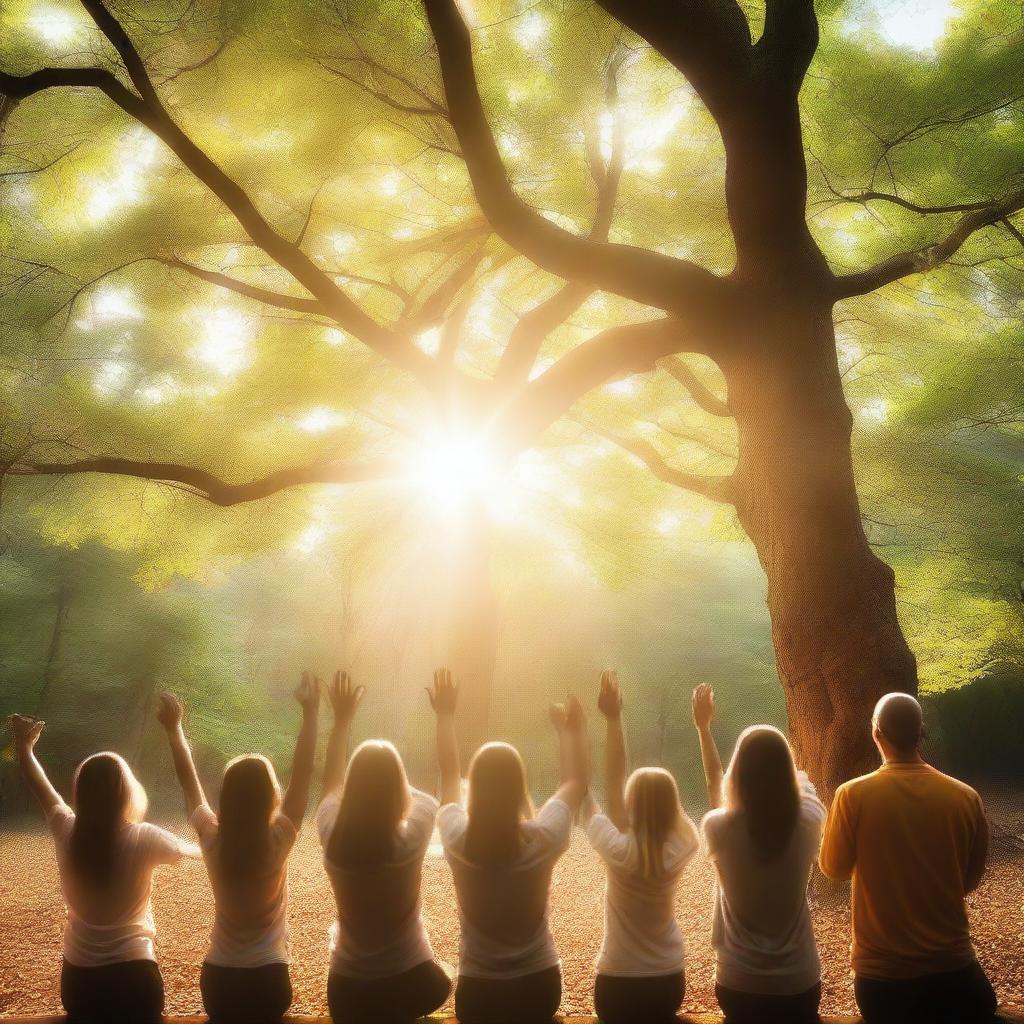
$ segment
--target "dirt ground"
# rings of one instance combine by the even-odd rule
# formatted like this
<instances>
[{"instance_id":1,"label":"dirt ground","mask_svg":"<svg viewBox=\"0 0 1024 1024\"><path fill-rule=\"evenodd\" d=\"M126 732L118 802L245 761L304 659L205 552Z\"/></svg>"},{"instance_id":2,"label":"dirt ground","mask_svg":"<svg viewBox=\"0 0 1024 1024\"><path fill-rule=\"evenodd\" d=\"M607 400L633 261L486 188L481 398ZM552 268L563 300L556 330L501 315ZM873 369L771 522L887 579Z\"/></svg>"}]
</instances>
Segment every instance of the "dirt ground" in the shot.
<instances>
[{"instance_id":1,"label":"dirt ground","mask_svg":"<svg viewBox=\"0 0 1024 1024\"><path fill-rule=\"evenodd\" d=\"M59 1012L58 982L63 914L51 844L44 834L16 833L0 836L0 870L3 910L0 919L0 1016ZM159 955L165 979L169 1013L200 1012L198 978L212 917L212 903L202 862L188 862L158 871L153 892ZM564 982L563 1013L590 1013L593 963L601 936L603 880L600 864L579 833L556 871L553 889L552 927L563 962ZM306 826L292 855L290 921L295 1013L326 1013L327 931L332 919L332 901L312 829ZM996 860L982 888L969 901L978 956L993 979L1003 1003L1024 1005L1024 925L1021 906L1023 858ZM686 1010L716 1010L713 992L713 960L710 948L711 870L699 858L688 868L679 891L678 912L688 947ZM851 1012L854 1004L848 967L849 915L846 907L834 901L814 905L816 932L824 965L824 1011ZM458 924L449 870L442 858L431 857L425 867L424 910L435 952L450 963L456 962Z\"/></svg>"}]
</instances>

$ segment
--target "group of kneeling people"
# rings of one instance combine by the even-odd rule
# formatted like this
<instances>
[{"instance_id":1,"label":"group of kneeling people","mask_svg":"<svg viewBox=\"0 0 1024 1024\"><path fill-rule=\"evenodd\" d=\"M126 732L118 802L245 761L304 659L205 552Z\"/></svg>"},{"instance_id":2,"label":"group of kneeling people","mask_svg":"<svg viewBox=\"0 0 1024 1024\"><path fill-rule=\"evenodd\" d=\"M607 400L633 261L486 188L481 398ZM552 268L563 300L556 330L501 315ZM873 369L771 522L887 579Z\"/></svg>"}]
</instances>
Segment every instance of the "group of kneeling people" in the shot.
<instances>
[{"instance_id":1,"label":"group of kneeling people","mask_svg":"<svg viewBox=\"0 0 1024 1024\"><path fill-rule=\"evenodd\" d=\"M464 804L455 723L458 689L442 668L427 693L436 718L440 800L409 785L400 754L387 740L366 740L347 758L349 730L364 691L339 672L327 689L334 716L316 822L337 907L326 998L336 1024L406 1024L443 1006L452 991L451 975L433 954L419 909L422 865L436 825L453 877L462 928L454 1007L462 1024L525 1024L551 1020L562 999L559 960L548 924L550 877L578 819L607 870L604 928L593 995L597 1014L607 1024L660 1024L673 1018L685 998L684 941L676 918L675 891L681 872L700 847L700 832L682 809L675 780L663 768L639 768L627 778L621 695L614 672L603 673L597 703L607 725L605 809L591 796L584 710L574 697L550 709L560 746L561 783L554 795L534 814L522 758L508 743L486 743L472 757ZM769 726L752 726L739 737L728 771L724 771L712 735L714 692L705 684L694 691L693 706L711 807L701 826L704 848L717 874L713 926L717 997L729 1024L808 1024L819 1019L820 967L807 900L808 880L816 859L826 877L854 880L852 927L856 997L866 1022L984 1021L995 1014L996 997L973 953L964 899L983 877L989 834L978 793L929 766L920 756L921 709L913 697L892 693L878 703L872 725L883 766L840 787L828 813L795 761L783 733ZM304 816L313 768L320 695L320 681L307 673L295 693L303 712L289 785L282 798L272 764L259 754L238 757L225 768L217 813L207 801L183 727L183 706L172 694L162 694L159 709L199 849L144 821L146 795L121 756L97 753L77 767L70 807L51 784L33 752L44 723L22 715L11 718L22 770L50 822L67 910L60 995L71 1022L154 1024L162 1014L165 993L155 955L150 893L153 868L202 851L215 899L215 921L200 980L203 1002L212 1024L273 1024L291 1004L287 935L287 860Z\"/></svg>"}]
</instances>

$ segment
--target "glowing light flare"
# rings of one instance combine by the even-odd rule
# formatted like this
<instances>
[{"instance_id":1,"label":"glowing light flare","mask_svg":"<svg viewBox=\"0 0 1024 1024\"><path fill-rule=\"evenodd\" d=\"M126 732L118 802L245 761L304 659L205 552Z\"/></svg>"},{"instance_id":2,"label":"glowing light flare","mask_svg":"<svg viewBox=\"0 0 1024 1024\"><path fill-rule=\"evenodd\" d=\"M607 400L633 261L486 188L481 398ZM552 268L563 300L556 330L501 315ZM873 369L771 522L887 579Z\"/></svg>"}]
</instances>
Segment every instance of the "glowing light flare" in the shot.
<instances>
[{"instance_id":1,"label":"glowing light flare","mask_svg":"<svg viewBox=\"0 0 1024 1024\"><path fill-rule=\"evenodd\" d=\"M411 456L410 477L430 498L435 507L448 514L463 510L472 499L479 499L486 504L499 485L501 476L499 472L497 455L486 436L456 429L444 429L429 432Z\"/></svg>"},{"instance_id":2,"label":"glowing light flare","mask_svg":"<svg viewBox=\"0 0 1024 1024\"><path fill-rule=\"evenodd\" d=\"M251 320L239 311L224 307L220 307L203 315L200 319L202 336L194 351L195 358L223 376L232 376L248 366L251 360L250 343L254 329Z\"/></svg>"},{"instance_id":3,"label":"glowing light flare","mask_svg":"<svg viewBox=\"0 0 1024 1024\"><path fill-rule=\"evenodd\" d=\"M867 401L860 407L860 414L861 418L869 423L877 425L885 423L889 418L889 403L887 399L883 398L875 398Z\"/></svg>"},{"instance_id":4,"label":"glowing light flare","mask_svg":"<svg viewBox=\"0 0 1024 1024\"><path fill-rule=\"evenodd\" d=\"M350 417L338 411L324 407L316 407L297 420L296 424L301 430L311 433L320 433L346 425L350 422Z\"/></svg>"},{"instance_id":5,"label":"glowing light flare","mask_svg":"<svg viewBox=\"0 0 1024 1024\"><path fill-rule=\"evenodd\" d=\"M86 216L93 222L101 222L123 208L137 204L145 198L145 181L147 174L157 163L160 156L159 139L141 127L128 132L116 146L113 159L114 169L107 175L85 178L86 195L85 208Z\"/></svg>"},{"instance_id":6,"label":"glowing light flare","mask_svg":"<svg viewBox=\"0 0 1024 1024\"><path fill-rule=\"evenodd\" d=\"M55 7L42 7L36 9L29 17L26 22L29 28L48 45L57 46L69 43L82 34L85 26L69 12Z\"/></svg>"},{"instance_id":7,"label":"glowing light flare","mask_svg":"<svg viewBox=\"0 0 1024 1024\"><path fill-rule=\"evenodd\" d=\"M962 15L961 9L951 0L867 0L861 5L860 16L851 17L844 25L844 31L851 36L865 29L874 29L890 45L922 52L931 50L944 38L952 21Z\"/></svg>"}]
</instances>

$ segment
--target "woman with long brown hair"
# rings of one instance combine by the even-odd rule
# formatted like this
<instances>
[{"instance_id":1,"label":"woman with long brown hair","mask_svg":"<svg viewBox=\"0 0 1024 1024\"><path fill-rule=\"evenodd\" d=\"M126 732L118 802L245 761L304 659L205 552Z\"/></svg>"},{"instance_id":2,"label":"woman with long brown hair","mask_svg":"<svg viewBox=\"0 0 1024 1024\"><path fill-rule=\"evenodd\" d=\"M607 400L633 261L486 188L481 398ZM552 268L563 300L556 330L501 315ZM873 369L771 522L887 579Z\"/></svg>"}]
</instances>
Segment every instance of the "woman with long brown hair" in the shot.
<instances>
[{"instance_id":1,"label":"woman with long brown hair","mask_svg":"<svg viewBox=\"0 0 1024 1024\"><path fill-rule=\"evenodd\" d=\"M552 798L534 815L522 759L516 749L507 743L487 743L476 752L469 766L466 808L461 805L461 775L455 725L457 689L447 669L434 673L433 688L428 692L437 720L437 743L442 805L438 815L439 831L454 880L461 925L459 973L454 1006L460 1024L536 1024L553 1019L561 999L560 963L548 923L550 882L554 865L569 846L572 822L588 787L584 714L575 697L551 708L550 715L560 740L561 784Z\"/></svg>"},{"instance_id":2,"label":"woman with long brown hair","mask_svg":"<svg viewBox=\"0 0 1024 1024\"><path fill-rule=\"evenodd\" d=\"M626 779L627 756L622 721L622 700L616 672L605 671L601 678L598 706L607 723L605 794L608 808L604 814L591 796L583 801L589 841L606 865L607 879L603 941L598 955L594 997L596 1013L603 1024L631 1024L634 1020L659 1024L675 1020L685 993L685 944L675 916L675 894L680 875L700 847L695 825L683 811L675 779L661 767L639 767Z\"/></svg>"},{"instance_id":3,"label":"woman with long brown hair","mask_svg":"<svg viewBox=\"0 0 1024 1024\"><path fill-rule=\"evenodd\" d=\"M101 1021L116 1024L155 1024L162 1019L164 988L154 949L155 928L150 903L152 872L158 864L171 864L196 851L171 833L143 821L147 795L122 757L113 752L100 752L85 759L74 773L70 808L54 788L34 752L45 723L25 716L11 715L10 723L23 776L44 812L55 843L58 868L67 909L61 979L61 998L71 1024Z\"/></svg>"},{"instance_id":4,"label":"woman with long brown hair","mask_svg":"<svg viewBox=\"0 0 1024 1024\"><path fill-rule=\"evenodd\" d=\"M287 929L287 861L306 809L315 753L319 704L319 679L305 672L294 695L302 711L289 784L283 799L273 764L263 755L249 754L234 758L225 768L217 813L210 809L183 728L183 706L173 694L163 693L157 717L165 728L190 821L198 833L215 900L215 916L210 945L199 977L203 1002L211 1024L277 1024L292 1002Z\"/></svg>"},{"instance_id":5,"label":"woman with long brown hair","mask_svg":"<svg viewBox=\"0 0 1024 1024\"><path fill-rule=\"evenodd\" d=\"M702 824L707 853L717 873L712 941L716 954L716 994L728 1024L816 1024L821 993L820 966L807 901L807 885L819 848L826 811L805 774L796 770L790 745L781 731L765 724L747 728L739 737L725 778L711 728L714 716L714 693L706 683L693 692L693 717L699 736L711 809Z\"/></svg>"},{"instance_id":6,"label":"woman with long brown hair","mask_svg":"<svg viewBox=\"0 0 1024 1024\"><path fill-rule=\"evenodd\" d=\"M332 938L328 994L329 1009L336 1024L407 1024L438 1009L448 997L452 985L447 972L434 956L421 916L420 892L423 861L431 840L438 803L433 797L410 786L401 757L391 742L369 739L358 747L345 767L350 728L365 688L353 687L347 673L338 672L329 693L335 719L324 766L323 794L317 814L317 825L337 909Z\"/></svg>"}]
</instances>

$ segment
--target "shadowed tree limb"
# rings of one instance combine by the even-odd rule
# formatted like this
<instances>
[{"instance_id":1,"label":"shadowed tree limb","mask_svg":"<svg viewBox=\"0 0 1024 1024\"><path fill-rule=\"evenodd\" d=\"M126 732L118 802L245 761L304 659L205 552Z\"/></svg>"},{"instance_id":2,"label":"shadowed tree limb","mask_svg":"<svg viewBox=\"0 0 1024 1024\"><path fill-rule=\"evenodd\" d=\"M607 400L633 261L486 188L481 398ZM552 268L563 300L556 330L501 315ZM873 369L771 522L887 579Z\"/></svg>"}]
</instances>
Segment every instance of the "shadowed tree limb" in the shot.
<instances>
[{"instance_id":1,"label":"shadowed tree limb","mask_svg":"<svg viewBox=\"0 0 1024 1024\"><path fill-rule=\"evenodd\" d=\"M696 404L703 410L714 416L729 417L731 413L727 402L715 395L682 358L674 355L658 361L658 366L667 372L688 391Z\"/></svg>"},{"instance_id":2,"label":"shadowed tree limb","mask_svg":"<svg viewBox=\"0 0 1024 1024\"><path fill-rule=\"evenodd\" d=\"M580 420L581 425L640 460L656 478L675 487L699 494L720 503L736 504L736 485L732 475L712 475L691 473L672 466L651 443L642 438L622 433L589 420Z\"/></svg>"},{"instance_id":3,"label":"shadowed tree limb","mask_svg":"<svg viewBox=\"0 0 1024 1024\"><path fill-rule=\"evenodd\" d=\"M944 239L923 248L899 253L863 271L834 278L833 296L836 300L869 293L904 277L931 270L947 262L975 232L997 223L1005 223L1012 214L1024 208L1024 189L1020 189L1002 201L970 212L963 216Z\"/></svg>"},{"instance_id":4,"label":"shadowed tree limb","mask_svg":"<svg viewBox=\"0 0 1024 1024\"><path fill-rule=\"evenodd\" d=\"M498 419L498 427L502 442L513 454L534 443L538 436L588 392L611 380L652 370L659 359L681 351L693 351L690 333L682 321L672 318L664 318L606 329L570 351L526 386L506 408Z\"/></svg>"},{"instance_id":5,"label":"shadowed tree limb","mask_svg":"<svg viewBox=\"0 0 1024 1024\"><path fill-rule=\"evenodd\" d=\"M172 268L179 269L200 280L218 287L226 289L264 304L298 312L317 314L329 318L329 313L319 300L300 296L293 296L252 285L220 272L207 270L176 257L156 257L156 261Z\"/></svg>"},{"instance_id":6,"label":"shadowed tree limb","mask_svg":"<svg viewBox=\"0 0 1024 1024\"><path fill-rule=\"evenodd\" d=\"M88 0L85 6L100 29L115 47L140 95L133 93L104 68L43 68L23 76L0 72L0 94L19 100L56 87L87 87L99 89L128 114L159 137L185 166L224 203L255 244L322 303L326 312L339 326L422 381L436 380L438 369L434 362L404 338L376 322L324 273L302 249L277 232L256 208L248 193L213 161L172 119L160 102L142 60L125 31L99 0Z\"/></svg>"},{"instance_id":7,"label":"shadowed tree limb","mask_svg":"<svg viewBox=\"0 0 1024 1024\"><path fill-rule=\"evenodd\" d=\"M241 484L233 484L197 467L173 463L151 462L115 457L98 457L63 463L16 461L6 471L12 476L62 476L95 473L131 477L156 482L180 484L197 496L219 506L230 506L257 500L291 487L313 484L346 484L377 480L399 480L402 470L396 465L380 462L323 462L283 469Z\"/></svg>"},{"instance_id":8,"label":"shadowed tree limb","mask_svg":"<svg viewBox=\"0 0 1024 1024\"><path fill-rule=\"evenodd\" d=\"M735 300L735 285L692 263L632 246L597 242L576 235L552 223L524 201L513 190L484 111L475 76L470 33L454 0L423 0L436 43L450 116L461 146L478 203L494 230L509 244L544 269L568 280L582 281L678 315L701 313L724 319Z\"/></svg>"}]
</instances>

